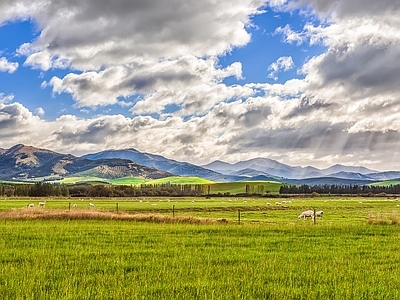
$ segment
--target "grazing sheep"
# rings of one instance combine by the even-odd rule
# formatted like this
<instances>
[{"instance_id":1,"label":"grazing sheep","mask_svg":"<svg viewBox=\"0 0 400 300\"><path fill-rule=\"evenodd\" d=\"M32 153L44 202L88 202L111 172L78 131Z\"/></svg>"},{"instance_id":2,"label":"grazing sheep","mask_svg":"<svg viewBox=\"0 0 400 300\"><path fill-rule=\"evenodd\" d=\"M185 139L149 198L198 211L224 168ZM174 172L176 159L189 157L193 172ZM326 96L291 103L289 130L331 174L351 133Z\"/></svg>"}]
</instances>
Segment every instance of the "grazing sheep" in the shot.
<instances>
[{"instance_id":1,"label":"grazing sheep","mask_svg":"<svg viewBox=\"0 0 400 300\"><path fill-rule=\"evenodd\" d=\"M275 205L280 206L283 204L280 202L275 202Z\"/></svg>"},{"instance_id":2,"label":"grazing sheep","mask_svg":"<svg viewBox=\"0 0 400 300\"><path fill-rule=\"evenodd\" d=\"M77 204L73 204L72 208L77 208Z\"/></svg>"},{"instance_id":3,"label":"grazing sheep","mask_svg":"<svg viewBox=\"0 0 400 300\"><path fill-rule=\"evenodd\" d=\"M265 204L268 206L272 205L268 202Z\"/></svg>"},{"instance_id":4,"label":"grazing sheep","mask_svg":"<svg viewBox=\"0 0 400 300\"><path fill-rule=\"evenodd\" d=\"M92 203L89 203L89 207L94 208L96 206Z\"/></svg>"},{"instance_id":5,"label":"grazing sheep","mask_svg":"<svg viewBox=\"0 0 400 300\"><path fill-rule=\"evenodd\" d=\"M34 206L34 204L32 203L30 204L28 204L27 207L29 208L33 208Z\"/></svg>"},{"instance_id":6,"label":"grazing sheep","mask_svg":"<svg viewBox=\"0 0 400 300\"><path fill-rule=\"evenodd\" d=\"M316 219L317 217L321 217L322 219L323 215L323 211L317 211L315 214Z\"/></svg>"},{"instance_id":7,"label":"grazing sheep","mask_svg":"<svg viewBox=\"0 0 400 300\"><path fill-rule=\"evenodd\" d=\"M302 217L304 219L309 218L313 219L314 215L313 211L312 210L308 210L303 212L298 216L299 221Z\"/></svg>"},{"instance_id":8,"label":"grazing sheep","mask_svg":"<svg viewBox=\"0 0 400 300\"><path fill-rule=\"evenodd\" d=\"M39 202L38 204L39 206L44 207L46 203L46 201L42 202Z\"/></svg>"}]
</instances>

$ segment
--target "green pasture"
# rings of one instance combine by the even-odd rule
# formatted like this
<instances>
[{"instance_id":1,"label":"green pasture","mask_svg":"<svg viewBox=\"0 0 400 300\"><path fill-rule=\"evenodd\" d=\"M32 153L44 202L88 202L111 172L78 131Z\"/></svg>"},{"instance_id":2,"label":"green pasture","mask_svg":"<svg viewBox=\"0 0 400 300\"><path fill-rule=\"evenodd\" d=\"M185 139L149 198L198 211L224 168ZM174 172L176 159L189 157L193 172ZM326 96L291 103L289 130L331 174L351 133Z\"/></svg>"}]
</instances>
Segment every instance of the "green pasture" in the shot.
<instances>
[{"instance_id":1,"label":"green pasture","mask_svg":"<svg viewBox=\"0 0 400 300\"><path fill-rule=\"evenodd\" d=\"M264 186L264 193L268 191L275 194L279 193L279 190L282 184L278 182L262 181L243 181L239 182L231 182L217 183L210 185L212 195L213 194L220 193L225 194L223 193L237 194L246 193L246 185L254 186L254 193L258 193L258 186Z\"/></svg>"},{"instance_id":2,"label":"green pasture","mask_svg":"<svg viewBox=\"0 0 400 300\"><path fill-rule=\"evenodd\" d=\"M200 299L400 299L400 265L400 226L372 225L365 222L350 224L342 222L329 223L319 222L316 226L307 221L275 225L254 223L210 225L176 224L165 224L104 220L0 220L0 262L0 295L5 299Z\"/></svg>"},{"instance_id":3,"label":"green pasture","mask_svg":"<svg viewBox=\"0 0 400 300\"><path fill-rule=\"evenodd\" d=\"M121 178L111 179L109 180L110 184L117 185L138 185L143 184L147 182L147 180L142 178L136 177L123 177Z\"/></svg>"},{"instance_id":4,"label":"green pasture","mask_svg":"<svg viewBox=\"0 0 400 300\"><path fill-rule=\"evenodd\" d=\"M209 180L198 177L173 176L152 180L147 181L146 184L164 184L168 183L173 184L213 184L214 182Z\"/></svg>"},{"instance_id":5,"label":"green pasture","mask_svg":"<svg viewBox=\"0 0 400 300\"><path fill-rule=\"evenodd\" d=\"M374 186L383 186L385 187L393 185L398 185L400 184L400 180L396 179L398 180L391 180L379 182L371 184L369 185Z\"/></svg>"},{"instance_id":6,"label":"green pasture","mask_svg":"<svg viewBox=\"0 0 400 300\"><path fill-rule=\"evenodd\" d=\"M323 210L325 215L316 222L323 224L365 224L370 216L384 218L389 222L392 214L400 216L400 203L399 198L387 197L333 197L303 198L233 197L144 197L122 198L100 198L94 199L86 198L0 198L0 211L15 210L49 210L53 209L64 210L86 210L90 209L103 212L118 212L131 214L138 213L149 213L179 216L189 216L219 220L223 219L229 222L237 222L240 214L241 223L281 224L308 223L312 220L297 220L297 216L303 211L308 209ZM47 201L44 207L39 207L39 202ZM34 204L34 208L26 208L30 204ZM96 207L90 208L89 203L93 203Z\"/></svg>"},{"instance_id":7,"label":"green pasture","mask_svg":"<svg viewBox=\"0 0 400 300\"><path fill-rule=\"evenodd\" d=\"M73 177L66 177L60 180L52 181L50 182L52 183L67 184L86 183L91 183L89 182L96 183L96 181L99 185L101 183L105 184L109 182L110 180L103 178L92 176L75 176Z\"/></svg>"}]
</instances>

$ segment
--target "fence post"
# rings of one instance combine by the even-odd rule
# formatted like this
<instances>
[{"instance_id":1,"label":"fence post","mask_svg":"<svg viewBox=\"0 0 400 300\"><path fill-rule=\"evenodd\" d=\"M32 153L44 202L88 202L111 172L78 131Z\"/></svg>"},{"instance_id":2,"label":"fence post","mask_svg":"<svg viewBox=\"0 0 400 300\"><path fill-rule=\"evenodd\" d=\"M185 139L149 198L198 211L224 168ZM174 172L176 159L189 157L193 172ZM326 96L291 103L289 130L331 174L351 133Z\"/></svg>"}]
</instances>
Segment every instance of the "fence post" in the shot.
<instances>
[{"instance_id":1,"label":"fence post","mask_svg":"<svg viewBox=\"0 0 400 300\"><path fill-rule=\"evenodd\" d=\"M240 208L238 211L238 224L240 224Z\"/></svg>"},{"instance_id":2,"label":"fence post","mask_svg":"<svg viewBox=\"0 0 400 300\"><path fill-rule=\"evenodd\" d=\"M314 226L316 223L316 210L314 207L313 211L314 217Z\"/></svg>"},{"instance_id":3,"label":"fence post","mask_svg":"<svg viewBox=\"0 0 400 300\"><path fill-rule=\"evenodd\" d=\"M119 207L117 202L116 205L116 209L117 215L119 211Z\"/></svg>"},{"instance_id":4,"label":"fence post","mask_svg":"<svg viewBox=\"0 0 400 300\"><path fill-rule=\"evenodd\" d=\"M71 202L69 202L69 212L71 209Z\"/></svg>"},{"instance_id":5,"label":"fence post","mask_svg":"<svg viewBox=\"0 0 400 300\"><path fill-rule=\"evenodd\" d=\"M175 205L173 205L172 208L173 217L175 217Z\"/></svg>"}]
</instances>

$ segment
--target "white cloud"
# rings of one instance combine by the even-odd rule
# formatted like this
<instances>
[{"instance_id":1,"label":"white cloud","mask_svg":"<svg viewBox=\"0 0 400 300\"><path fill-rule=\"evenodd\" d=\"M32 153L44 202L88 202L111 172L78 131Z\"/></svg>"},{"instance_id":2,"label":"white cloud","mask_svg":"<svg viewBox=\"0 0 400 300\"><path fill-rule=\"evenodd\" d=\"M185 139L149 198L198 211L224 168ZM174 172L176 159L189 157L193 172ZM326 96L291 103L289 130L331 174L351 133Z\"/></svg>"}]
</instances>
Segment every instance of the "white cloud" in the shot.
<instances>
[{"instance_id":1,"label":"white cloud","mask_svg":"<svg viewBox=\"0 0 400 300\"><path fill-rule=\"evenodd\" d=\"M1 57L0 60L0 72L4 72L13 73L18 69L19 64L16 62L9 62L6 57Z\"/></svg>"},{"instance_id":2,"label":"white cloud","mask_svg":"<svg viewBox=\"0 0 400 300\"><path fill-rule=\"evenodd\" d=\"M42 107L38 107L35 111L38 116L43 116L45 113L44 109Z\"/></svg>"},{"instance_id":3,"label":"white cloud","mask_svg":"<svg viewBox=\"0 0 400 300\"><path fill-rule=\"evenodd\" d=\"M70 67L77 71L43 83L42 87L51 86L54 93L69 93L80 108L94 108L116 104L130 109L134 115L129 118L121 115L101 116L82 119L67 114L51 122L42 120L40 114L34 115L20 104L0 100L0 126L6 126L8 132L0 131L0 137L5 146L20 142L33 144L64 152L82 153L112 148L135 147L143 151L157 153L173 158L201 163L216 159L236 160L259 156L271 157L288 163L322 165L340 163L354 164L368 162L370 167L378 169L400 168L395 158L400 145L400 85L400 36L399 5L397 0L369 1L360 0L350 1L305 0L295 1L265 1L276 10L291 11L309 5L305 10L320 18L320 25L306 24L301 32L295 32L289 25L275 29L275 34L282 34L285 42L305 47L305 43L320 44L327 48L324 53L310 58L301 68L305 78L290 80L282 84L253 84L227 86L222 81L229 76L242 77L242 66L239 61L226 67L219 66L218 57L237 47L245 46L251 40L247 28L251 16L263 8L264 1L190 1L188 5L181 5L182 1L137 1L119 0L111 2L90 0L75 1L25 0L5 0L0 3L0 24L3 20L34 18L42 32L36 41L20 46L18 53L27 57L24 65L45 70ZM292 57L286 55L269 66L270 77L276 78L279 72L289 70L295 66ZM159 119L139 114L160 114Z\"/></svg>"},{"instance_id":4,"label":"white cloud","mask_svg":"<svg viewBox=\"0 0 400 300\"><path fill-rule=\"evenodd\" d=\"M5 104L12 101L14 99L14 95L5 95L2 93L0 93L0 104Z\"/></svg>"},{"instance_id":5,"label":"white cloud","mask_svg":"<svg viewBox=\"0 0 400 300\"><path fill-rule=\"evenodd\" d=\"M303 34L292 30L289 24L288 24L284 26L286 27L280 27L276 28L275 33L276 34L280 34L284 36L284 41L287 43L299 45L303 44L305 38Z\"/></svg>"},{"instance_id":6,"label":"white cloud","mask_svg":"<svg viewBox=\"0 0 400 300\"><path fill-rule=\"evenodd\" d=\"M229 76L241 77L241 64L237 62L226 68L222 68L218 66L216 57L248 43L251 37L246 28L251 25L250 17L260 12L266 0L246 0L190 1L183 6L181 0L161 1L141 1L119 0L100 3L94 0L72 1L62 1L38 0L33 4L27 0L15 0L0 2L0 10L5 14L0 20L33 18L42 32L34 42L21 45L17 53L27 57L24 65L45 71L56 68L72 68L78 72L66 74L64 78L55 77L46 84L53 86L53 93L70 93L78 107L97 107L117 104L119 100L138 94L144 94L146 99L155 99L153 95L159 93L167 86L174 90L180 90L182 86L204 85L207 90L213 90L220 81ZM193 105L192 93L170 101L185 106ZM163 104L153 103L144 110L160 111L164 108ZM208 101L217 103L222 100L215 99ZM175 97L172 91L170 100Z\"/></svg>"},{"instance_id":7,"label":"white cloud","mask_svg":"<svg viewBox=\"0 0 400 300\"><path fill-rule=\"evenodd\" d=\"M274 78L272 79L277 80L278 79L277 74L278 72L283 71L287 71L293 68L294 67L294 63L292 57L290 56L285 56L278 58L276 62L272 63L268 68L269 71L273 71L267 76L270 78Z\"/></svg>"}]
</instances>

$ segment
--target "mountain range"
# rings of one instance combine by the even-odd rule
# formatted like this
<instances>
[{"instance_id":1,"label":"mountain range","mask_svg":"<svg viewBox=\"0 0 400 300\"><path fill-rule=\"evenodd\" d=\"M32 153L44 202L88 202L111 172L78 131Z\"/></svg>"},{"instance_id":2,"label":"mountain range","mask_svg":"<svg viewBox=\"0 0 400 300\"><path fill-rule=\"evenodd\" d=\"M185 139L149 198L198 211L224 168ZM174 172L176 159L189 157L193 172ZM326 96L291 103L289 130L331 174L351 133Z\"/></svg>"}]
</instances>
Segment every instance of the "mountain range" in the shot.
<instances>
[{"instance_id":1,"label":"mountain range","mask_svg":"<svg viewBox=\"0 0 400 300\"><path fill-rule=\"evenodd\" d=\"M61 154L49 150L36 148L19 144L7 149L0 149L0 179L5 180L18 180L22 181L45 177L55 179L74 175L75 177L81 173L90 171L92 175L98 175L103 178L116 178L128 176L155 179L169 176L173 176L170 173L153 168L141 165L125 159L107 159L91 160L74 156L70 154Z\"/></svg>"},{"instance_id":2,"label":"mountain range","mask_svg":"<svg viewBox=\"0 0 400 300\"><path fill-rule=\"evenodd\" d=\"M78 157L70 154L63 154L44 149L19 144L7 149L0 148L0 180L16 180L25 181L34 178L49 178L58 179L71 176L94 176L107 179L126 177L139 177L147 179L161 178L175 175L180 176L194 176L218 182L253 180L261 180L276 181L291 184L363 184L400 178L400 171L379 172L363 167L335 165L325 169L319 169L311 166L303 167L287 165L268 158L256 158L231 164L223 161L215 161L209 164L201 166L169 159L159 155L141 152L132 148L117 150L107 150Z\"/></svg>"}]
</instances>

